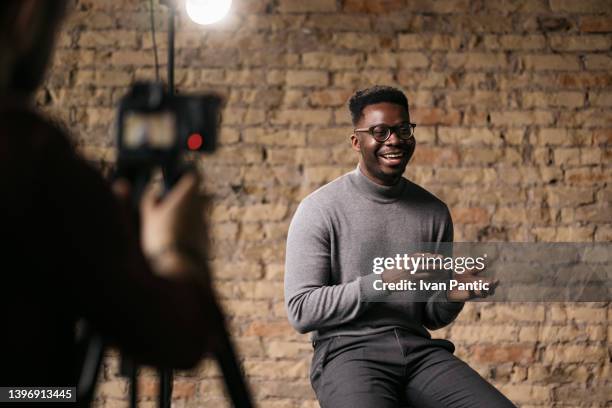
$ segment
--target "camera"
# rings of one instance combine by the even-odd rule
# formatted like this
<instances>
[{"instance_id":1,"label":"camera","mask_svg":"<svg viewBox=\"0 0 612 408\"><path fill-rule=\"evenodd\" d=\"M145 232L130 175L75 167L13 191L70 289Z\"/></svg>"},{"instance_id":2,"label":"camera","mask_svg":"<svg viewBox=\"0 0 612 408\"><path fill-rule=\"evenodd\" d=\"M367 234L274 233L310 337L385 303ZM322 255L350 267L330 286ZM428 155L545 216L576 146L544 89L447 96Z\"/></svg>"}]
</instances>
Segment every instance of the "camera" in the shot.
<instances>
[{"instance_id":1,"label":"camera","mask_svg":"<svg viewBox=\"0 0 612 408\"><path fill-rule=\"evenodd\" d=\"M185 166L181 159L184 152L214 152L221 118L222 98L214 94L192 95L180 95L170 94L165 91L163 84L155 82L142 82L134 84L126 96L120 101L117 124L117 142L118 148L117 175L128 179L137 185L143 185L147 183L154 168L162 168L167 189L176 181L185 170Z\"/></svg>"}]
</instances>

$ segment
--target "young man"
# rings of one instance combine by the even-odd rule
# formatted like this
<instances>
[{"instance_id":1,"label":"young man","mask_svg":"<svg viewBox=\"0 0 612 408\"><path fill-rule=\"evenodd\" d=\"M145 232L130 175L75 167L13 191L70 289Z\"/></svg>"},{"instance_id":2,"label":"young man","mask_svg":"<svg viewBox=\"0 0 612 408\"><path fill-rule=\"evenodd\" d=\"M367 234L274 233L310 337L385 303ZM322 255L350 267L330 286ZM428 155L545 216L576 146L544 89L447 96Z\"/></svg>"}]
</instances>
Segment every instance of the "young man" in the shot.
<instances>
[{"instance_id":1,"label":"young man","mask_svg":"<svg viewBox=\"0 0 612 408\"><path fill-rule=\"evenodd\" d=\"M405 405L416 407L511 407L515 406L466 364L453 355L454 347L450 341L432 339L426 329L441 328L454 320L463 306L463 302L477 296L486 297L490 292L437 291L425 302L384 302L390 292L376 289L375 281L397 282L406 277L406 272L393 269L377 274L372 271L372 257L397 253L417 243L453 242L453 226L448 207L432 194L402 176L415 149L414 126L410 121L407 99L401 91L390 87L377 86L354 93L349 102L354 128L351 138L352 149L360 154L358 168L335 180L306 197L297 209L289 229L286 255L285 300L290 322L300 333L313 332L314 353L311 370L311 383L323 408L393 408ZM473 281L476 277L467 273L461 280ZM480 277L494 289L496 283Z\"/></svg>"}]
</instances>

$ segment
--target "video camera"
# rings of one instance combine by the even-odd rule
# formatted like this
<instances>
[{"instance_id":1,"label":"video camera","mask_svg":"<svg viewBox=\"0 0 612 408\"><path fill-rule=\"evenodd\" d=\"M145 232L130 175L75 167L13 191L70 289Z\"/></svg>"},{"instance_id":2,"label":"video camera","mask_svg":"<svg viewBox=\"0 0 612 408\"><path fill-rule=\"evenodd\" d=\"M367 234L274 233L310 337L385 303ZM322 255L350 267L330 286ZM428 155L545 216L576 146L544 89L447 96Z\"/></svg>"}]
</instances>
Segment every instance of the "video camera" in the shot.
<instances>
[{"instance_id":1,"label":"video camera","mask_svg":"<svg viewBox=\"0 0 612 408\"><path fill-rule=\"evenodd\" d=\"M221 116L222 98L214 94L194 95L176 95L167 93L162 83L150 82L141 82L133 85L129 93L120 101L117 125L118 148L117 175L129 179L139 191L147 183L153 170L158 167L162 169L167 190L173 185L184 171L185 167L181 160L183 153L187 151L202 152L211 152L215 150Z\"/></svg>"}]
</instances>

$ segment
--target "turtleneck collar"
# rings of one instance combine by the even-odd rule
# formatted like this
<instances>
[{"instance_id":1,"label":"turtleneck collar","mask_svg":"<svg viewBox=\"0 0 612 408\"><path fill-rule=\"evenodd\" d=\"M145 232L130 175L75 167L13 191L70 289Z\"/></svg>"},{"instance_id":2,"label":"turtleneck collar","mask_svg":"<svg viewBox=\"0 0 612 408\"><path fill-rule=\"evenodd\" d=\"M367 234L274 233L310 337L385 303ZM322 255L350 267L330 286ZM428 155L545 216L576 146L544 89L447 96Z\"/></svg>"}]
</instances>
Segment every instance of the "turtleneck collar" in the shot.
<instances>
[{"instance_id":1,"label":"turtleneck collar","mask_svg":"<svg viewBox=\"0 0 612 408\"><path fill-rule=\"evenodd\" d=\"M407 180L403 177L395 184L391 186L380 185L368 178L362 171L357 164L357 168L349 174L349 178L352 184L369 199L379 202L388 203L396 201L402 194L407 184Z\"/></svg>"}]
</instances>

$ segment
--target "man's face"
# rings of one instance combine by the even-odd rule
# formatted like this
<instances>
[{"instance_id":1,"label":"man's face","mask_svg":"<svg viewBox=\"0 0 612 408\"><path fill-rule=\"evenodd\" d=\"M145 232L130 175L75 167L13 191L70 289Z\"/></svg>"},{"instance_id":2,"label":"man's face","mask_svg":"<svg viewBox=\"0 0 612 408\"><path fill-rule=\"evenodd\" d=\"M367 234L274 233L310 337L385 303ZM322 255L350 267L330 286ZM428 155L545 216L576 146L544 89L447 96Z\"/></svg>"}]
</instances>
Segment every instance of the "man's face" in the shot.
<instances>
[{"instance_id":1,"label":"man's face","mask_svg":"<svg viewBox=\"0 0 612 408\"><path fill-rule=\"evenodd\" d=\"M415 139L411 138L407 140L402 139L393 131L388 139L382 143L377 141L367 132L356 132L351 137L352 146L354 150L360 152L360 167L364 174L377 183L383 185L392 185L398 182L414 152L415 146ZM405 108L396 104L384 102L366 106L363 110L361 120L356 124L355 128L369 128L376 125L396 126L402 123L409 122L409 114Z\"/></svg>"}]
</instances>

